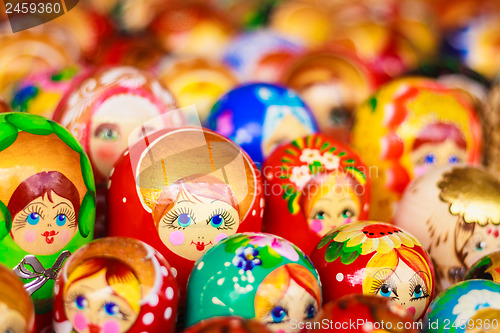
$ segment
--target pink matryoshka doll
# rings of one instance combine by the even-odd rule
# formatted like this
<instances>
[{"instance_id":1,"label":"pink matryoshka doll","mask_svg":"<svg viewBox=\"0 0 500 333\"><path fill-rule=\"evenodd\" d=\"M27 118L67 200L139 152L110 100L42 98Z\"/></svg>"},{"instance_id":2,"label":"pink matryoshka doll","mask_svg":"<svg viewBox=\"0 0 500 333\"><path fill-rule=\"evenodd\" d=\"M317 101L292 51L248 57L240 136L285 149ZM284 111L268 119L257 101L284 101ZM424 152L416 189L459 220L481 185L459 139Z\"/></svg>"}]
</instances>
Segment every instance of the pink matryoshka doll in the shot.
<instances>
[{"instance_id":1,"label":"pink matryoshka doll","mask_svg":"<svg viewBox=\"0 0 500 333\"><path fill-rule=\"evenodd\" d=\"M169 119L169 111L175 109L176 105L172 95L161 83L149 74L133 67L114 67L102 68L91 74L76 87L65 95L58 106L54 114L54 120L62 124L80 141L88 153L96 175L96 183L101 184L106 181L115 162L128 145L130 140L129 136L132 130L149 120L163 114L167 114L162 121L150 124L156 129L180 125L181 119Z\"/></svg>"},{"instance_id":2,"label":"pink matryoshka doll","mask_svg":"<svg viewBox=\"0 0 500 333\"><path fill-rule=\"evenodd\" d=\"M440 84L434 80L417 77L408 77L393 81L383 86L357 109L351 136L351 142L353 147L376 174L371 176L373 194L371 199L370 218L380 221L389 221L393 214L396 204L409 182L414 178L437 166L460 163L479 164L482 142L480 125L474 109L468 101L459 97L454 90Z\"/></svg>"},{"instance_id":3,"label":"pink matryoshka doll","mask_svg":"<svg viewBox=\"0 0 500 333\"><path fill-rule=\"evenodd\" d=\"M153 246L160 251L178 273L177 277L181 291L185 287L188 276L196 260L217 242L237 232L260 231L264 205L259 174L253 162L241 148L228 139L210 130L197 128L184 128L180 129L155 131L126 150L116 164L109 183L109 233L113 236L135 237Z\"/></svg>"},{"instance_id":4,"label":"pink matryoshka doll","mask_svg":"<svg viewBox=\"0 0 500 333\"><path fill-rule=\"evenodd\" d=\"M30 297L26 291L18 276L13 273L12 270L5 266L0 264L0 332L11 333L34 333L34 327L35 315L33 303Z\"/></svg>"},{"instance_id":5,"label":"pink matryoshka doll","mask_svg":"<svg viewBox=\"0 0 500 333\"><path fill-rule=\"evenodd\" d=\"M323 295L325 302L334 301L346 295L357 294L377 295L388 298L407 309L415 321L423 318L425 311L434 297L434 270L429 256L417 239L405 231L387 223L362 221L340 226L326 234L311 255L311 259L318 271L323 285Z\"/></svg>"},{"instance_id":6,"label":"pink matryoshka doll","mask_svg":"<svg viewBox=\"0 0 500 333\"><path fill-rule=\"evenodd\" d=\"M262 170L265 177L266 207L264 218L264 230L288 239L302 249L306 254L310 254L321 238L329 231L343 224L368 218L370 195L370 185L367 167L353 151L345 145L335 140L320 134L315 134L294 141L276 149L266 161Z\"/></svg>"},{"instance_id":7,"label":"pink matryoshka doll","mask_svg":"<svg viewBox=\"0 0 500 333\"><path fill-rule=\"evenodd\" d=\"M68 259L58 277L54 290L54 333L124 333L155 332L174 333L179 295L176 280L169 264L158 251L137 239L118 237L106 237L95 241L81 248Z\"/></svg>"}]
</instances>

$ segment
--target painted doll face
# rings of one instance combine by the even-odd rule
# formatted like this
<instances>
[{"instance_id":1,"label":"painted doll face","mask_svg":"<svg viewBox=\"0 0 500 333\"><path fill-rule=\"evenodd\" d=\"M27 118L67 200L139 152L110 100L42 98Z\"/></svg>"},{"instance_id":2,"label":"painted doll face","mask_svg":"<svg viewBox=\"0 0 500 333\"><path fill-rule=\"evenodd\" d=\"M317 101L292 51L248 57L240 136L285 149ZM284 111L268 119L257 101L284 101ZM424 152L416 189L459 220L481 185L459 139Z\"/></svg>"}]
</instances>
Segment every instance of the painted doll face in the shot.
<instances>
[{"instance_id":1,"label":"painted doll face","mask_svg":"<svg viewBox=\"0 0 500 333\"><path fill-rule=\"evenodd\" d=\"M417 177L425 173L430 167L443 166L450 164L465 163L467 159L467 154L465 150L459 147L456 143L451 140L447 140L440 143L429 143L423 144L411 152L411 160L414 167L414 175Z\"/></svg>"},{"instance_id":2,"label":"painted doll face","mask_svg":"<svg viewBox=\"0 0 500 333\"><path fill-rule=\"evenodd\" d=\"M321 193L312 198L310 198L306 208L307 215L307 219L310 229L315 232L320 236L324 236L329 230L346 223L358 220L361 205L359 197L355 193L350 180L345 175L333 174L328 177L326 183L321 187L326 189L326 193Z\"/></svg>"},{"instance_id":3,"label":"painted doll face","mask_svg":"<svg viewBox=\"0 0 500 333\"><path fill-rule=\"evenodd\" d=\"M10 308L4 303L0 302L0 332L5 333L26 333L26 321L24 317L17 311Z\"/></svg>"},{"instance_id":4,"label":"painted doll face","mask_svg":"<svg viewBox=\"0 0 500 333\"><path fill-rule=\"evenodd\" d=\"M421 315L429 302L430 291L428 290L423 277L426 273L422 271L418 272L413 271L406 263L400 260L395 270L388 267L382 268L375 273L373 283L371 287L371 293L391 299L405 308L410 312L414 320L417 320Z\"/></svg>"},{"instance_id":5,"label":"painted doll face","mask_svg":"<svg viewBox=\"0 0 500 333\"><path fill-rule=\"evenodd\" d=\"M106 272L103 270L94 275L77 281L70 285L64 296L65 308L66 314L77 333L92 333L96 332L109 333L127 332L136 320L138 316L138 312L134 311L128 301L117 294L112 287L107 284L105 276Z\"/></svg>"},{"instance_id":6,"label":"painted doll face","mask_svg":"<svg viewBox=\"0 0 500 333\"><path fill-rule=\"evenodd\" d=\"M35 199L25 206L26 207L13 217L12 236L15 242L26 252L36 255L50 255L56 253L64 248L75 235L77 231L77 217L72 203L67 199L58 195L53 192L51 192Z\"/></svg>"},{"instance_id":7,"label":"painted doll face","mask_svg":"<svg viewBox=\"0 0 500 333\"><path fill-rule=\"evenodd\" d=\"M463 249L464 256L463 260L467 268L471 267L477 260L484 256L500 249L500 226L498 225L488 224L484 226L476 224L474 232L466 242Z\"/></svg>"},{"instance_id":8,"label":"painted doll face","mask_svg":"<svg viewBox=\"0 0 500 333\"><path fill-rule=\"evenodd\" d=\"M240 222L238 212L234 207L223 201L192 194L185 189L181 189L174 205L161 219L158 226L159 235L163 243L174 253L189 260L196 260L217 242L235 233L238 228Z\"/></svg>"},{"instance_id":9,"label":"painted doll face","mask_svg":"<svg viewBox=\"0 0 500 333\"><path fill-rule=\"evenodd\" d=\"M308 293L305 289L300 286L292 279L288 289L282 298L276 302L276 303L264 317L258 318L261 322L265 323L272 331L282 333L295 333L301 331L298 329L292 329L293 325L289 324L291 320L295 320L298 322L305 322L312 321L317 314L319 306L313 296Z\"/></svg>"},{"instance_id":10,"label":"painted doll face","mask_svg":"<svg viewBox=\"0 0 500 333\"><path fill-rule=\"evenodd\" d=\"M139 96L122 94L111 97L102 103L96 111L93 117L89 135L89 151L93 164L101 174L107 177L109 176L115 162L127 147L129 143L129 136L134 129L159 114L155 105L145 98Z\"/></svg>"}]
</instances>

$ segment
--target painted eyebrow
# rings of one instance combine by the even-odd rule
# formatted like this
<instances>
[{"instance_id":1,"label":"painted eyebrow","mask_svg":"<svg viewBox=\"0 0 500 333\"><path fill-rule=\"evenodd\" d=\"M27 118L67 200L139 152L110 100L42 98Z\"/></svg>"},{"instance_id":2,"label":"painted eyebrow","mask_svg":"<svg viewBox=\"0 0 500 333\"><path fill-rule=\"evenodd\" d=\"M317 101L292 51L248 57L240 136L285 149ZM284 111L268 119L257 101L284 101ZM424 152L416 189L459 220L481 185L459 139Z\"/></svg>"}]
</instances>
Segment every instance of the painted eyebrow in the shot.
<instances>
[{"instance_id":1,"label":"painted eyebrow","mask_svg":"<svg viewBox=\"0 0 500 333\"><path fill-rule=\"evenodd\" d=\"M182 200L177 202L177 203L181 203L185 202L194 204L196 202L191 201L186 199L187 200Z\"/></svg>"},{"instance_id":2,"label":"painted eyebrow","mask_svg":"<svg viewBox=\"0 0 500 333\"><path fill-rule=\"evenodd\" d=\"M35 202L28 204L25 208L25 209L32 205L41 205L45 207L48 207L42 202Z\"/></svg>"},{"instance_id":3,"label":"painted eyebrow","mask_svg":"<svg viewBox=\"0 0 500 333\"><path fill-rule=\"evenodd\" d=\"M55 208L60 205L65 205L69 207L70 209L71 207L68 203L64 202L61 202L52 207Z\"/></svg>"},{"instance_id":4,"label":"painted eyebrow","mask_svg":"<svg viewBox=\"0 0 500 333\"><path fill-rule=\"evenodd\" d=\"M387 268L382 268L376 272L376 273L371 276L375 279L378 274L382 274L381 272L388 270L392 272L393 273L389 274L386 280L390 277L392 276L396 276L400 282L401 280L397 274L393 269L386 267Z\"/></svg>"}]
</instances>

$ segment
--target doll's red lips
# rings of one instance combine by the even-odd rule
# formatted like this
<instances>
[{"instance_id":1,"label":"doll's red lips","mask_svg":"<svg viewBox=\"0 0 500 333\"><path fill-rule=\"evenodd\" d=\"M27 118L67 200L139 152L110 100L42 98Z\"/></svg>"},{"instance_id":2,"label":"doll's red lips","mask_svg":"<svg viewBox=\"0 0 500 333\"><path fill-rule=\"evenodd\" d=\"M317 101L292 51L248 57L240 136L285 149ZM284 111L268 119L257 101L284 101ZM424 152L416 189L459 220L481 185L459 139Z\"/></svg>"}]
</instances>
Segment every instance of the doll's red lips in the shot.
<instances>
[{"instance_id":1,"label":"doll's red lips","mask_svg":"<svg viewBox=\"0 0 500 333\"><path fill-rule=\"evenodd\" d=\"M97 325L93 324L90 324L88 325L89 333L99 333L101 332L101 328Z\"/></svg>"},{"instance_id":2,"label":"doll's red lips","mask_svg":"<svg viewBox=\"0 0 500 333\"><path fill-rule=\"evenodd\" d=\"M54 237L52 237L56 235L60 232L56 232L53 230L51 231L45 231L44 233L40 234L46 238L45 240L47 243L48 244L52 244L54 241Z\"/></svg>"},{"instance_id":3,"label":"doll's red lips","mask_svg":"<svg viewBox=\"0 0 500 333\"><path fill-rule=\"evenodd\" d=\"M205 247L209 245L213 244L211 240L210 242L206 244L203 242L198 242L196 243L193 241L190 243L196 245L197 250L200 251L204 251Z\"/></svg>"}]
</instances>

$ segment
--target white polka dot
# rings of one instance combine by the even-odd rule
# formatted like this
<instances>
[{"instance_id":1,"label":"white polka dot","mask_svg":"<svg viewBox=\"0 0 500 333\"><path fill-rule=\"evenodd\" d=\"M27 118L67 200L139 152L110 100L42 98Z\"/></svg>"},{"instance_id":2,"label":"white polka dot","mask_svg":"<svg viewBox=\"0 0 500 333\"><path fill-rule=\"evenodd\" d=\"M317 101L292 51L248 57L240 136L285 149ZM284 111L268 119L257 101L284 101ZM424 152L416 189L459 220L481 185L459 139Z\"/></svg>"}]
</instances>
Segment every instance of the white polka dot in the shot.
<instances>
[{"instance_id":1,"label":"white polka dot","mask_svg":"<svg viewBox=\"0 0 500 333\"><path fill-rule=\"evenodd\" d=\"M263 217L264 211L265 210L261 210L260 215L261 219Z\"/></svg>"},{"instance_id":2,"label":"white polka dot","mask_svg":"<svg viewBox=\"0 0 500 333\"><path fill-rule=\"evenodd\" d=\"M264 206L264 200L262 197L260 200L260 208L263 208Z\"/></svg>"},{"instance_id":3,"label":"white polka dot","mask_svg":"<svg viewBox=\"0 0 500 333\"><path fill-rule=\"evenodd\" d=\"M108 190L111 186L111 179L109 179L108 184Z\"/></svg>"},{"instance_id":4,"label":"white polka dot","mask_svg":"<svg viewBox=\"0 0 500 333\"><path fill-rule=\"evenodd\" d=\"M123 156L127 156L129 152L127 149L126 151L125 151Z\"/></svg>"},{"instance_id":5,"label":"white polka dot","mask_svg":"<svg viewBox=\"0 0 500 333\"><path fill-rule=\"evenodd\" d=\"M111 177L113 174L115 169L113 168L112 167L109 177Z\"/></svg>"},{"instance_id":6,"label":"white polka dot","mask_svg":"<svg viewBox=\"0 0 500 333\"><path fill-rule=\"evenodd\" d=\"M163 276L168 276L169 273L167 268L164 266L163 265L160 269Z\"/></svg>"},{"instance_id":7,"label":"white polka dot","mask_svg":"<svg viewBox=\"0 0 500 333\"><path fill-rule=\"evenodd\" d=\"M202 261L197 265L197 269L200 270L203 268L204 264L204 262Z\"/></svg>"},{"instance_id":8,"label":"white polka dot","mask_svg":"<svg viewBox=\"0 0 500 333\"><path fill-rule=\"evenodd\" d=\"M256 215L256 211L255 208L252 212L252 216L255 216Z\"/></svg>"},{"instance_id":9,"label":"white polka dot","mask_svg":"<svg viewBox=\"0 0 500 333\"><path fill-rule=\"evenodd\" d=\"M339 282L343 281L344 277L344 275L342 273L338 273L336 276L337 281Z\"/></svg>"},{"instance_id":10,"label":"white polka dot","mask_svg":"<svg viewBox=\"0 0 500 333\"><path fill-rule=\"evenodd\" d=\"M55 313L55 319L58 320L59 320L59 313L57 310Z\"/></svg>"},{"instance_id":11,"label":"white polka dot","mask_svg":"<svg viewBox=\"0 0 500 333\"><path fill-rule=\"evenodd\" d=\"M123 197L122 201L124 202L122 203L126 203L127 200L126 197Z\"/></svg>"},{"instance_id":12,"label":"white polka dot","mask_svg":"<svg viewBox=\"0 0 500 333\"><path fill-rule=\"evenodd\" d=\"M172 314L172 309L173 308L169 307L165 310L164 318L165 316L165 320L166 318L167 320L171 318Z\"/></svg>"},{"instance_id":13,"label":"white polka dot","mask_svg":"<svg viewBox=\"0 0 500 333\"><path fill-rule=\"evenodd\" d=\"M170 287L168 287L166 291L166 295L167 299L171 300L171 298L172 300L174 296L174 292L172 288Z\"/></svg>"},{"instance_id":14,"label":"white polka dot","mask_svg":"<svg viewBox=\"0 0 500 333\"><path fill-rule=\"evenodd\" d=\"M231 262L225 262L224 265L225 267L229 267L231 264Z\"/></svg>"},{"instance_id":15,"label":"white polka dot","mask_svg":"<svg viewBox=\"0 0 500 333\"><path fill-rule=\"evenodd\" d=\"M143 324L148 325L152 324L154 320L154 314L150 312L144 315L142 320L143 322Z\"/></svg>"},{"instance_id":16,"label":"white polka dot","mask_svg":"<svg viewBox=\"0 0 500 333\"><path fill-rule=\"evenodd\" d=\"M171 271L172 274L175 278L177 275L177 270L173 267L172 266Z\"/></svg>"},{"instance_id":17,"label":"white polka dot","mask_svg":"<svg viewBox=\"0 0 500 333\"><path fill-rule=\"evenodd\" d=\"M59 285L60 284L56 283L54 289L54 293L56 296L59 292Z\"/></svg>"},{"instance_id":18,"label":"white polka dot","mask_svg":"<svg viewBox=\"0 0 500 333\"><path fill-rule=\"evenodd\" d=\"M149 303L152 307L156 307L158 304L159 303L159 299L158 295L154 294L153 293L150 297Z\"/></svg>"}]
</instances>

